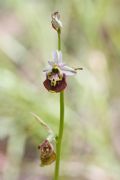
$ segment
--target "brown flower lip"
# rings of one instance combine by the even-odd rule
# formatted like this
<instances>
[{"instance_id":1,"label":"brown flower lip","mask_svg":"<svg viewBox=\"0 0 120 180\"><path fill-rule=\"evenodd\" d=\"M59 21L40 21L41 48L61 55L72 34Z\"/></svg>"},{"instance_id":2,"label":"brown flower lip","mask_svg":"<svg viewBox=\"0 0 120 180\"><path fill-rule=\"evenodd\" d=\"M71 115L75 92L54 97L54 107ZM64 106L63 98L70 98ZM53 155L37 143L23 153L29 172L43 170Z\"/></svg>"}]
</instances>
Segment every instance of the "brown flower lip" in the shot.
<instances>
[{"instance_id":1,"label":"brown flower lip","mask_svg":"<svg viewBox=\"0 0 120 180\"><path fill-rule=\"evenodd\" d=\"M53 145L46 139L43 143L38 146L38 148L40 151L40 156L41 164L40 165L42 166L49 165L55 161L56 157L56 155L54 151Z\"/></svg>"},{"instance_id":2,"label":"brown flower lip","mask_svg":"<svg viewBox=\"0 0 120 180\"><path fill-rule=\"evenodd\" d=\"M65 74L63 74L62 80L57 81L55 86L53 86L51 85L51 81L49 80L47 76L46 75L46 79L43 83L46 89L49 91L58 93L62 91L67 87L66 78Z\"/></svg>"}]
</instances>

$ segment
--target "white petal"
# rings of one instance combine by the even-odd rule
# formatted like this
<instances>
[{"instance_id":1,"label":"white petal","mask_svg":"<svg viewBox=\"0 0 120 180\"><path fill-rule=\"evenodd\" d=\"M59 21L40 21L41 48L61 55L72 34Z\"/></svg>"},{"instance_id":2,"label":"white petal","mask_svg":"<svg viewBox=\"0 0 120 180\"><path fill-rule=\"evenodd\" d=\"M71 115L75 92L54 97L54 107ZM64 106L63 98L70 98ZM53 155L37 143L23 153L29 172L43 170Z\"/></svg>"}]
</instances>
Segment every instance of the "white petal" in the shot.
<instances>
[{"instance_id":1,"label":"white petal","mask_svg":"<svg viewBox=\"0 0 120 180\"><path fill-rule=\"evenodd\" d=\"M67 76L72 76L76 74L76 72L72 72L63 70L62 73L66 75Z\"/></svg>"},{"instance_id":2,"label":"white petal","mask_svg":"<svg viewBox=\"0 0 120 180\"><path fill-rule=\"evenodd\" d=\"M47 72L45 73L51 72L52 68L50 67L48 68L43 70L43 72Z\"/></svg>"},{"instance_id":3,"label":"white petal","mask_svg":"<svg viewBox=\"0 0 120 180\"><path fill-rule=\"evenodd\" d=\"M77 72L72 68L68 66L64 66L62 67L61 68L62 72L68 76L71 76L76 74Z\"/></svg>"},{"instance_id":4,"label":"white petal","mask_svg":"<svg viewBox=\"0 0 120 180\"><path fill-rule=\"evenodd\" d=\"M53 54L53 58L54 62L58 64L58 51L54 51Z\"/></svg>"},{"instance_id":5,"label":"white petal","mask_svg":"<svg viewBox=\"0 0 120 180\"><path fill-rule=\"evenodd\" d=\"M62 62L62 52L60 50L58 53L58 63L61 64Z\"/></svg>"},{"instance_id":6,"label":"white petal","mask_svg":"<svg viewBox=\"0 0 120 180\"><path fill-rule=\"evenodd\" d=\"M53 53L53 57L54 63L58 64L62 64L62 52L57 50L58 51L54 51Z\"/></svg>"},{"instance_id":7,"label":"white petal","mask_svg":"<svg viewBox=\"0 0 120 180\"><path fill-rule=\"evenodd\" d=\"M61 70L64 66L67 66L67 64L65 63L61 63L60 66Z\"/></svg>"},{"instance_id":8,"label":"white petal","mask_svg":"<svg viewBox=\"0 0 120 180\"><path fill-rule=\"evenodd\" d=\"M76 71L72 68L66 65L65 64L62 68L62 70L71 71L76 73Z\"/></svg>"},{"instance_id":9,"label":"white petal","mask_svg":"<svg viewBox=\"0 0 120 180\"><path fill-rule=\"evenodd\" d=\"M52 61L48 61L49 65L52 66L54 65L54 62Z\"/></svg>"}]
</instances>

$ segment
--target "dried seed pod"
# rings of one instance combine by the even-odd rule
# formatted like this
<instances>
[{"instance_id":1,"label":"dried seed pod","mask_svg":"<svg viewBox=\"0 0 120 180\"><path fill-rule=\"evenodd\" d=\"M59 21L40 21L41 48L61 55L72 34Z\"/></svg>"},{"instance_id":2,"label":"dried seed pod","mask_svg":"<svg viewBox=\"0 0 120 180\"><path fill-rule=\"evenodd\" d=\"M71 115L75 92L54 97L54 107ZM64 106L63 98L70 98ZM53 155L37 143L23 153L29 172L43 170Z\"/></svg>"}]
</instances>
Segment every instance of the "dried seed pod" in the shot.
<instances>
[{"instance_id":1,"label":"dried seed pod","mask_svg":"<svg viewBox=\"0 0 120 180\"><path fill-rule=\"evenodd\" d=\"M40 151L40 156L41 164L40 165L42 166L49 165L55 161L56 159L56 155L52 144L47 140L46 139L43 143L38 146L38 148Z\"/></svg>"}]
</instances>

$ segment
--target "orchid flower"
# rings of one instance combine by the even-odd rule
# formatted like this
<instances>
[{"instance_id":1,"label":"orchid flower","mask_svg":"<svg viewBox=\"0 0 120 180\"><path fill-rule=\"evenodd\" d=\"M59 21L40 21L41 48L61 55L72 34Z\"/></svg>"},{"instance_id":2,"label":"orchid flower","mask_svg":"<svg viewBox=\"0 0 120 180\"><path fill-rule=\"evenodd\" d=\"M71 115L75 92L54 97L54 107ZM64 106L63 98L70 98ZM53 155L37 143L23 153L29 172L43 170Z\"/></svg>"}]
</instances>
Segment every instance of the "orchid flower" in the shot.
<instances>
[{"instance_id":1,"label":"orchid flower","mask_svg":"<svg viewBox=\"0 0 120 180\"><path fill-rule=\"evenodd\" d=\"M44 70L45 73L46 71L46 79L43 84L44 84L45 88L49 91L55 92L59 92L63 91L66 87L67 86L66 79L67 76L71 76L76 74L77 73L76 70L68 66L64 63L63 63L62 59L62 55L61 51L55 51L53 54L53 61L48 61L49 64L49 68Z\"/></svg>"}]
</instances>

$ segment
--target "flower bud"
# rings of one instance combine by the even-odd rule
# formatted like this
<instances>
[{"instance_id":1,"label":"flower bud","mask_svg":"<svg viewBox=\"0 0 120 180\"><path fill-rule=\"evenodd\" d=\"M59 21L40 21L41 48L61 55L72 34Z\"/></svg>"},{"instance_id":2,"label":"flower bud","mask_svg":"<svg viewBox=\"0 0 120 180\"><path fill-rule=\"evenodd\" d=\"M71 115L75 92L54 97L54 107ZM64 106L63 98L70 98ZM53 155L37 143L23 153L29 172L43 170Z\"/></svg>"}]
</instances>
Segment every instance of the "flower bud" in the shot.
<instances>
[{"instance_id":1,"label":"flower bud","mask_svg":"<svg viewBox=\"0 0 120 180\"><path fill-rule=\"evenodd\" d=\"M53 145L46 139L43 143L38 146L38 148L40 151L40 156L41 164L40 165L42 166L49 165L55 161L56 159L56 153L54 151Z\"/></svg>"},{"instance_id":2,"label":"flower bud","mask_svg":"<svg viewBox=\"0 0 120 180\"><path fill-rule=\"evenodd\" d=\"M57 31L61 30L62 26L62 22L60 20L60 16L59 12L54 12L51 16L52 18L52 22L51 20L52 26L56 31Z\"/></svg>"}]
</instances>

